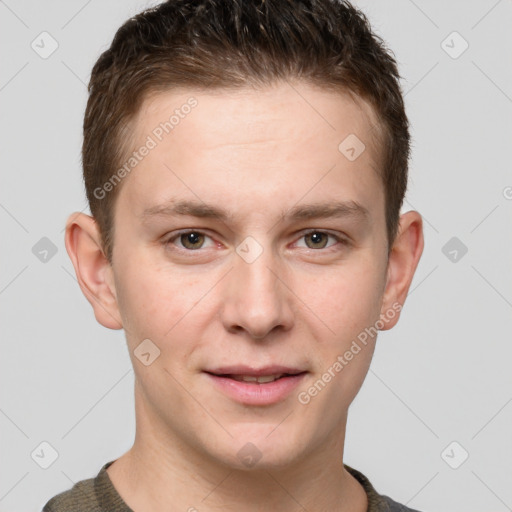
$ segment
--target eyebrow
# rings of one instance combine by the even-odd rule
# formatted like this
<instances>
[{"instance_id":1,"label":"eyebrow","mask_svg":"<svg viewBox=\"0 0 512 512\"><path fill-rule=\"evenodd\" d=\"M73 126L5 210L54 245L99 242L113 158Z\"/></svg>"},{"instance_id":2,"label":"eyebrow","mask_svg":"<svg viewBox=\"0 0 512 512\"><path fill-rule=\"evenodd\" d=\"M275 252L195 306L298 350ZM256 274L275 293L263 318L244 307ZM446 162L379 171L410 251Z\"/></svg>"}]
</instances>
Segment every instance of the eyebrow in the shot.
<instances>
[{"instance_id":1,"label":"eyebrow","mask_svg":"<svg viewBox=\"0 0 512 512\"><path fill-rule=\"evenodd\" d=\"M299 220L323 219L332 218L353 218L363 220L368 220L370 215L368 209L356 201L350 200L348 201L340 201L299 205L281 213L281 219L290 221ZM201 201L189 200L175 200L167 203L158 205L146 209L139 216L143 222L155 217L164 217L191 216L199 218L213 218L227 223L234 220L236 215L221 207L207 204Z\"/></svg>"}]
</instances>

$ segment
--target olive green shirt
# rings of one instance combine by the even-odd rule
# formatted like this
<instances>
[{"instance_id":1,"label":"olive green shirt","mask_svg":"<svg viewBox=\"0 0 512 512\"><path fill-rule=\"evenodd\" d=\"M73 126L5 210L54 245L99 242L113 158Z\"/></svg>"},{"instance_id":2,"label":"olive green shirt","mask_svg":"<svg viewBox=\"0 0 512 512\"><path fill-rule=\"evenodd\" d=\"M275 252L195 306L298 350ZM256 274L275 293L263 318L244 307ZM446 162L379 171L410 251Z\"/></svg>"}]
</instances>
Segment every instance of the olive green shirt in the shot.
<instances>
[{"instance_id":1,"label":"olive green shirt","mask_svg":"<svg viewBox=\"0 0 512 512\"><path fill-rule=\"evenodd\" d=\"M53 497L45 505L42 512L134 512L123 500L115 488L106 470L115 460L106 463L101 469L96 477L79 481L72 488ZM368 500L367 512L419 512L406 507L394 501L387 496L378 494L367 478L360 472L344 464L345 469L360 482L367 494Z\"/></svg>"}]
</instances>

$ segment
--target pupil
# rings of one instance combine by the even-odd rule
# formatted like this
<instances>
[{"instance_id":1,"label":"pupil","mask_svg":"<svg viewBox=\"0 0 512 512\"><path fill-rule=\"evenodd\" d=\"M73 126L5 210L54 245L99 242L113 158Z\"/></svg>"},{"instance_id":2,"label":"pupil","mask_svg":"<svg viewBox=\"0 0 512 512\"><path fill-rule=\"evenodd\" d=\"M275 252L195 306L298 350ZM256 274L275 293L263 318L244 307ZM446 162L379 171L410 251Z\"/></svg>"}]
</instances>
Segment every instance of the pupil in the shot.
<instances>
[{"instance_id":1,"label":"pupil","mask_svg":"<svg viewBox=\"0 0 512 512\"><path fill-rule=\"evenodd\" d=\"M198 244L201 240L201 235L197 233L193 232L189 232L191 233L184 234L182 235L183 245L188 248L194 248L194 245Z\"/></svg>"},{"instance_id":2,"label":"pupil","mask_svg":"<svg viewBox=\"0 0 512 512\"><path fill-rule=\"evenodd\" d=\"M322 243L322 239L324 236L324 234L319 232L314 232L309 235L311 238L313 244L322 244L322 248L324 245L325 247L325 242L323 245Z\"/></svg>"}]
</instances>

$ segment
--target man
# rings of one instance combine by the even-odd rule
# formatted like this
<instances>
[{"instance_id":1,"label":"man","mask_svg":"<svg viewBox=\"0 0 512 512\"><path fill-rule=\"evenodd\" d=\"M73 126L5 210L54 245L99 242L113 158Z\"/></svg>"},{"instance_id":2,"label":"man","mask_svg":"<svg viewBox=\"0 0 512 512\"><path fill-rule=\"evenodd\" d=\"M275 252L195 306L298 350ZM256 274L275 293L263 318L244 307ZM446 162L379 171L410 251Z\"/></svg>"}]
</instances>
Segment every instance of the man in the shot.
<instances>
[{"instance_id":1,"label":"man","mask_svg":"<svg viewBox=\"0 0 512 512\"><path fill-rule=\"evenodd\" d=\"M407 182L409 134L395 63L362 14L347 3L332 0L288 1L171 0L127 20L93 68L84 125L83 166L86 189L92 216L76 212L68 218L65 243L82 291L92 305L97 322L110 329L124 329L135 374L136 437L132 448L116 460L107 462L95 479L84 480L49 501L43 512L95 510L145 512L243 510L366 512L412 510L377 492L364 474L342 463L347 413L368 372L378 333L396 325L423 248L422 219L415 210L399 215Z\"/></svg>"}]
</instances>

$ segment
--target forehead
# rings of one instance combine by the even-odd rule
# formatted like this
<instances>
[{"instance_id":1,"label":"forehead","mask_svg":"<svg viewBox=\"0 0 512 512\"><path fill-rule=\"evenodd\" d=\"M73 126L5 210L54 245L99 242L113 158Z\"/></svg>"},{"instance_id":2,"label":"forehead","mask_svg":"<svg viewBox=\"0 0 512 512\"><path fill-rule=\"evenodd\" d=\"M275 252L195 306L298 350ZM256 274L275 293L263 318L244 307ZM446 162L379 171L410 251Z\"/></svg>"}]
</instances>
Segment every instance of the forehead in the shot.
<instances>
[{"instance_id":1,"label":"forehead","mask_svg":"<svg viewBox=\"0 0 512 512\"><path fill-rule=\"evenodd\" d=\"M146 97L133 123L134 142L132 152L151 139L153 147L130 174L127 185L130 204L142 211L179 189L202 198L213 192L250 189L252 197L278 197L282 201L297 202L308 188L316 188L315 181L322 181L323 187L342 185L353 194L359 192L371 202L370 189L380 185L379 158L377 142L378 125L373 108L363 100L344 93L328 91L302 83L281 83L261 89L206 90L180 89L154 93ZM355 160L346 157L347 144L357 151L364 150Z\"/></svg>"},{"instance_id":2,"label":"forehead","mask_svg":"<svg viewBox=\"0 0 512 512\"><path fill-rule=\"evenodd\" d=\"M314 138L315 132L331 132L327 142L335 143L351 133L355 133L370 151L366 154L376 171L380 163L379 137L382 128L373 108L367 101L360 97L341 90L336 92L301 82L277 82L272 85L261 88L206 89L176 88L166 91L154 91L147 94L131 125L134 140L141 142L150 134L160 143L169 138L182 139L189 138L197 147L206 148L219 145L250 144L272 139L276 142L295 138L296 142Z\"/></svg>"}]
</instances>

